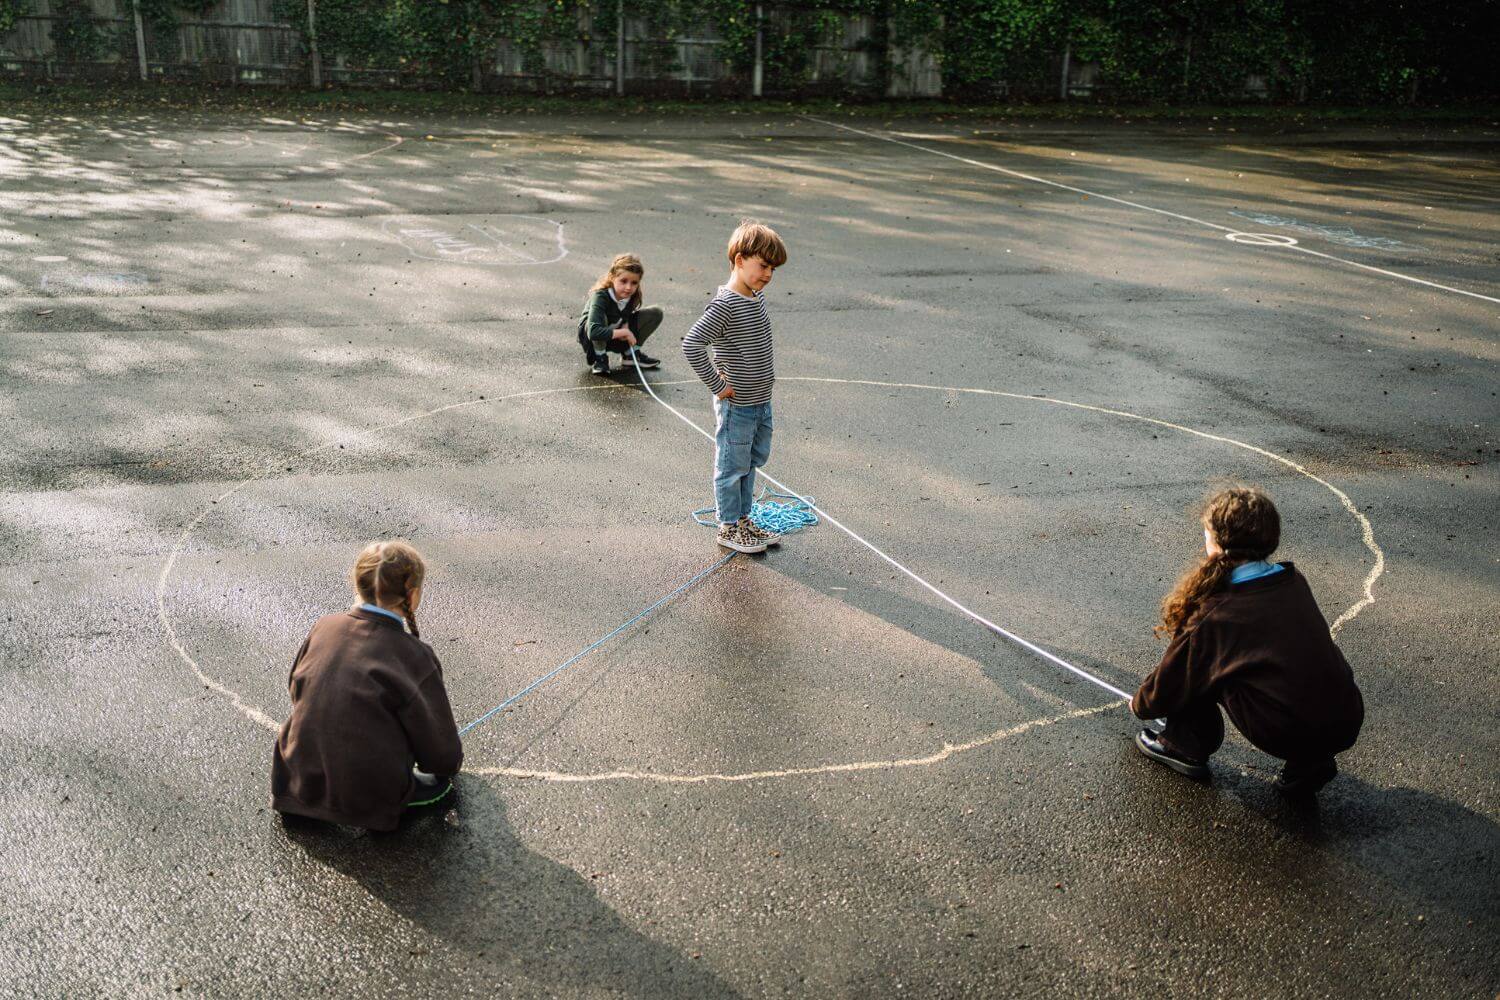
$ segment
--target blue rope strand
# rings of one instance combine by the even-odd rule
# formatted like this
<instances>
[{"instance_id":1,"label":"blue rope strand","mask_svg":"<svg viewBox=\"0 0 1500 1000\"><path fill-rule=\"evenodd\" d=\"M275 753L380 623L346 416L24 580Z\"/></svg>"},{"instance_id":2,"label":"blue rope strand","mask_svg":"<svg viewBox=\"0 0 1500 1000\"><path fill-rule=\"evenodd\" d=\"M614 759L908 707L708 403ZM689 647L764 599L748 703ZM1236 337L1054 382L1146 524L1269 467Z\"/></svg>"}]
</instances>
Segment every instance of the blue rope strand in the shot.
<instances>
[{"instance_id":1,"label":"blue rope strand","mask_svg":"<svg viewBox=\"0 0 1500 1000\"><path fill-rule=\"evenodd\" d=\"M642 619L724 565L738 553L731 552L710 566L702 570L643 610L550 671L534 680L514 695L459 729L460 737L510 706ZM814 498L778 492L763 486L747 516L763 530L783 535L819 524L819 519L813 508ZM717 508L710 506L692 512L692 518L701 525L717 527L717 517L704 520L704 515L714 515Z\"/></svg>"},{"instance_id":2,"label":"blue rope strand","mask_svg":"<svg viewBox=\"0 0 1500 1000\"><path fill-rule=\"evenodd\" d=\"M576 663L617 635L648 616L658 608L665 604L720 568L738 553L732 552L695 574L686 581L552 670L534 680L517 693L462 727L459 731L460 737L516 702L570 666Z\"/></svg>"},{"instance_id":3,"label":"blue rope strand","mask_svg":"<svg viewBox=\"0 0 1500 1000\"><path fill-rule=\"evenodd\" d=\"M819 519L812 506L816 498L776 492L764 486L752 506L748 516L761 529L783 535L817 525ZM693 521L703 526L717 527L716 507L710 506L692 512ZM763 499L768 496L778 499L770 500Z\"/></svg>"}]
</instances>

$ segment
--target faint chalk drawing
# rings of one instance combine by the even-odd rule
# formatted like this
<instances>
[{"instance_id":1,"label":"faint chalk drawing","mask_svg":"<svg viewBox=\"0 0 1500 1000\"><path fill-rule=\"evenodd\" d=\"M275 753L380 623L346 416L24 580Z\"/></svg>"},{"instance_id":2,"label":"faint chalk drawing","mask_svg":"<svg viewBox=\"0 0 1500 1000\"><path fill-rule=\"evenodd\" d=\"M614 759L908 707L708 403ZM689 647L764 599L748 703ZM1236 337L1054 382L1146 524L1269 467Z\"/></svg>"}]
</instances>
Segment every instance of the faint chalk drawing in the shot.
<instances>
[{"instance_id":1,"label":"faint chalk drawing","mask_svg":"<svg viewBox=\"0 0 1500 1000\"><path fill-rule=\"evenodd\" d=\"M544 217L518 214L486 217L480 222L462 223L449 219L415 216L398 217L386 220L382 226L383 231L397 239L410 253L423 259L486 266L526 266L556 262L567 256L563 224Z\"/></svg>"},{"instance_id":2,"label":"faint chalk drawing","mask_svg":"<svg viewBox=\"0 0 1500 1000\"><path fill-rule=\"evenodd\" d=\"M105 294L127 294L147 290L151 282L145 274L130 272L64 272L47 272L41 277L40 290L58 292L79 292Z\"/></svg>"},{"instance_id":3,"label":"faint chalk drawing","mask_svg":"<svg viewBox=\"0 0 1500 1000\"><path fill-rule=\"evenodd\" d=\"M1401 251L1420 251L1421 248L1391 238L1364 236L1347 227L1333 227L1304 222L1271 214L1230 210L1229 215L1253 221L1259 225L1285 228L1347 246L1362 248Z\"/></svg>"}]
</instances>

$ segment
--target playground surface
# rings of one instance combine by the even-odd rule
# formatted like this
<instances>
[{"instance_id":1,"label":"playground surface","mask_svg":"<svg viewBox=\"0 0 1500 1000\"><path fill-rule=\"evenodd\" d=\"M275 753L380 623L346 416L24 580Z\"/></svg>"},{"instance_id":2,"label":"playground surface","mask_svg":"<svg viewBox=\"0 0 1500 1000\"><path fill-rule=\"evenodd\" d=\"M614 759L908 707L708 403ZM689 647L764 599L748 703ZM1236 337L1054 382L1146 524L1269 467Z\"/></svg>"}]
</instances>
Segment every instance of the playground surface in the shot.
<instances>
[{"instance_id":1,"label":"playground surface","mask_svg":"<svg viewBox=\"0 0 1500 1000\"><path fill-rule=\"evenodd\" d=\"M695 117L303 115L126 111L0 118L0 585L8 619L0 638L1 996L1174 996L1493 997L1500 986L1500 740L1500 426L1500 129L1478 125L1369 126L716 114ZM617 251L642 255L646 301L666 309L651 387L703 427L713 416L677 345L726 271L724 241L744 215L775 225L792 255L767 289L779 355L772 473L959 602L1109 684L1130 691L1161 655L1150 629L1159 599L1201 545L1196 504L1229 480L1265 486L1283 511L1283 549L1309 579L1366 696L1366 729L1313 811L1289 807L1270 786L1277 764L1231 733L1206 786L1181 779L1133 750L1135 722L1116 696L962 617L825 521L765 556L740 556L467 735L457 804L386 835L284 828L267 806L270 741L287 708L286 669L312 620L347 605L347 567L367 539L408 537L430 560L421 617L461 724L480 716L723 556L689 512L710 503L710 446L624 373L590 375L572 333L586 290Z\"/></svg>"}]
</instances>

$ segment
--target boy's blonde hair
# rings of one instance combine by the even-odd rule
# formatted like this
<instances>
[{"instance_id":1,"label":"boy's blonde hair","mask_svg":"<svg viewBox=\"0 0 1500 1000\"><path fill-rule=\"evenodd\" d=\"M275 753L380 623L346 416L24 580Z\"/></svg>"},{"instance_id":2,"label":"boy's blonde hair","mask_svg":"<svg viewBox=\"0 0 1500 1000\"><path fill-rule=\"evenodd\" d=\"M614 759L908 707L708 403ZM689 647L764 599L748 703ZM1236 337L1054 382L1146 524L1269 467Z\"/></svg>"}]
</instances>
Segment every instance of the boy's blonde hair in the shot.
<instances>
[{"instance_id":1,"label":"boy's blonde hair","mask_svg":"<svg viewBox=\"0 0 1500 1000\"><path fill-rule=\"evenodd\" d=\"M612 262L609 269L597 280L592 290L596 291L610 287L616 275L621 272L630 272L643 279L644 273L643 263L637 255L630 253L623 253L616 256ZM642 292L639 285L629 301L638 308L642 299Z\"/></svg>"},{"instance_id":2,"label":"boy's blonde hair","mask_svg":"<svg viewBox=\"0 0 1500 1000\"><path fill-rule=\"evenodd\" d=\"M351 574L351 580L358 599L363 602L379 605L382 598L399 598L402 611L412 635L420 636L414 610L410 606L409 595L422 586L425 575L425 561L413 546L401 539L370 543L358 555Z\"/></svg>"},{"instance_id":3,"label":"boy's blonde hair","mask_svg":"<svg viewBox=\"0 0 1500 1000\"><path fill-rule=\"evenodd\" d=\"M727 249L728 260L733 265L738 254L747 258L759 256L769 267L778 268L785 264L788 256L786 246L778 234L770 227L753 220L745 219L731 234Z\"/></svg>"}]
</instances>

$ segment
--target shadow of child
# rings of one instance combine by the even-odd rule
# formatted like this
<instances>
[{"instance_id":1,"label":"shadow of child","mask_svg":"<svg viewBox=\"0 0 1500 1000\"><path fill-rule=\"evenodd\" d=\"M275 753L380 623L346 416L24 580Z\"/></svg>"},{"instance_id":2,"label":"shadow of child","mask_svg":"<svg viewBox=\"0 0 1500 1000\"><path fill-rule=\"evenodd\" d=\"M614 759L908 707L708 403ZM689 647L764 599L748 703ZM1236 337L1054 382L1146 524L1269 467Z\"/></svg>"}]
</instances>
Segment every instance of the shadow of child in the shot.
<instances>
[{"instance_id":1,"label":"shadow of child","mask_svg":"<svg viewBox=\"0 0 1500 1000\"><path fill-rule=\"evenodd\" d=\"M1298 802L1285 799L1267 781L1227 779L1235 795L1245 807L1298 841L1365 872L1386 889L1392 897L1406 900L1415 912L1431 915L1446 912L1488 934L1491 940L1500 938L1500 899L1493 890L1500 881L1500 824L1454 801L1410 787L1379 787L1343 772L1312 801Z\"/></svg>"},{"instance_id":2,"label":"shadow of child","mask_svg":"<svg viewBox=\"0 0 1500 1000\"><path fill-rule=\"evenodd\" d=\"M640 934L600 898L592 883L578 873L525 847L508 824L503 799L484 780L461 775L455 784L460 793L447 815L440 809L412 813L394 834L353 835L346 829L310 822L287 822L287 837L312 859L351 878L395 912L459 950L501 970L508 978L525 977L553 995L571 995L592 990L646 997L732 997L738 995L697 960Z\"/></svg>"}]
</instances>

